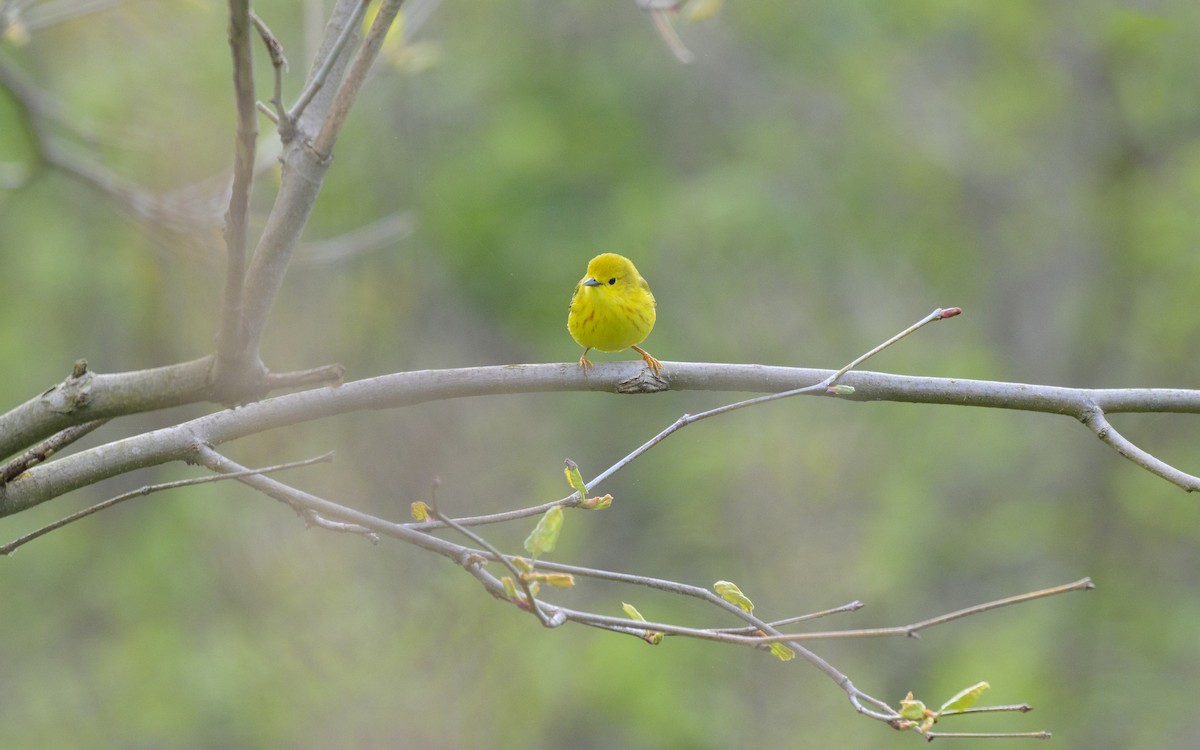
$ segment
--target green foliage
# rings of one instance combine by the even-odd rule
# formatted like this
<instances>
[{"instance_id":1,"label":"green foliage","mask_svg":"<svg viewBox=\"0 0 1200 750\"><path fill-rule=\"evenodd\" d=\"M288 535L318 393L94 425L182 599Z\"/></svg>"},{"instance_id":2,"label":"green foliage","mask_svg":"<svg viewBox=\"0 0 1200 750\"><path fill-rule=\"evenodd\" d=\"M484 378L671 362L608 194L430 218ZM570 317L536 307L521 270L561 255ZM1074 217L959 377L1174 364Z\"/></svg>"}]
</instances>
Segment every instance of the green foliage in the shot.
<instances>
[{"instance_id":1,"label":"green foliage","mask_svg":"<svg viewBox=\"0 0 1200 750\"><path fill-rule=\"evenodd\" d=\"M976 684L961 690L945 702L937 712L940 715L950 712L959 712L964 711L972 707L977 701L980 695L991 686L986 682L980 682Z\"/></svg>"},{"instance_id":2,"label":"green foliage","mask_svg":"<svg viewBox=\"0 0 1200 750\"><path fill-rule=\"evenodd\" d=\"M562 528L564 515L562 507L556 506L545 511L534 528L524 542L524 549L536 558L554 550Z\"/></svg>"},{"instance_id":3,"label":"green foliage","mask_svg":"<svg viewBox=\"0 0 1200 750\"><path fill-rule=\"evenodd\" d=\"M735 605L744 611L749 613L753 611L754 607L753 603L746 597L735 583L728 581L718 581L713 584L713 589L725 600Z\"/></svg>"},{"instance_id":4,"label":"green foliage","mask_svg":"<svg viewBox=\"0 0 1200 750\"><path fill-rule=\"evenodd\" d=\"M565 465L564 472L569 486L578 493L581 499L585 499L587 490L586 485L582 478L578 465L570 459L565 459Z\"/></svg>"}]
</instances>

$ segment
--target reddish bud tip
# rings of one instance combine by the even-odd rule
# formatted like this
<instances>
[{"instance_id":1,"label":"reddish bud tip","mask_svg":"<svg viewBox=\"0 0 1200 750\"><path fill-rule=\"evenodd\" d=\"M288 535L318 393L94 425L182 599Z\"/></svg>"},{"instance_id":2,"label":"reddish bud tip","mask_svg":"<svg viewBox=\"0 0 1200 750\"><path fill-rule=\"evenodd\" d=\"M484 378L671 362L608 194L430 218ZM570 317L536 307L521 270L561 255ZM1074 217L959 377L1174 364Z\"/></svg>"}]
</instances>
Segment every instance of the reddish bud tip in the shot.
<instances>
[{"instance_id":1,"label":"reddish bud tip","mask_svg":"<svg viewBox=\"0 0 1200 750\"><path fill-rule=\"evenodd\" d=\"M961 308L955 307L942 309L939 316L940 319L945 319L957 316L962 312Z\"/></svg>"}]
</instances>

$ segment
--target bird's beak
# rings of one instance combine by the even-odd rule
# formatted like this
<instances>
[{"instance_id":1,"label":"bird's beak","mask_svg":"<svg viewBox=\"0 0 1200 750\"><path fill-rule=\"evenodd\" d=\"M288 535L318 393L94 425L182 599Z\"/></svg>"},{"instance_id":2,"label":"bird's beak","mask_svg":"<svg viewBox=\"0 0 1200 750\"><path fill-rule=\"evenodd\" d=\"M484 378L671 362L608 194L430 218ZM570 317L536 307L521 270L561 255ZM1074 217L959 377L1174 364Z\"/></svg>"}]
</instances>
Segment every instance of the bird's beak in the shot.
<instances>
[{"instance_id":1,"label":"bird's beak","mask_svg":"<svg viewBox=\"0 0 1200 750\"><path fill-rule=\"evenodd\" d=\"M594 277L589 277L583 281L584 286L602 286L601 282L597 281Z\"/></svg>"}]
</instances>

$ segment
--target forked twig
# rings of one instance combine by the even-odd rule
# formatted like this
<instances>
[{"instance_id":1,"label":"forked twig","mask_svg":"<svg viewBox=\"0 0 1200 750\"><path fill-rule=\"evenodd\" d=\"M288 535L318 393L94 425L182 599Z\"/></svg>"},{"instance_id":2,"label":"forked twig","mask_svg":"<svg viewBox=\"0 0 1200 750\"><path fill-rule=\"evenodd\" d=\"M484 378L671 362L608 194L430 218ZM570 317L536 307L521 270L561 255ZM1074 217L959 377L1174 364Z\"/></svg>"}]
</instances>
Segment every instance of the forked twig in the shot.
<instances>
[{"instance_id":1,"label":"forked twig","mask_svg":"<svg viewBox=\"0 0 1200 750\"><path fill-rule=\"evenodd\" d=\"M334 453L330 452L317 457L260 468L187 479L145 486L113 497L95 504L22 536L6 544L0 546L0 555L9 555L18 548L33 540L67 525L131 499L144 496L161 491L254 475L258 475L331 461Z\"/></svg>"}]
</instances>

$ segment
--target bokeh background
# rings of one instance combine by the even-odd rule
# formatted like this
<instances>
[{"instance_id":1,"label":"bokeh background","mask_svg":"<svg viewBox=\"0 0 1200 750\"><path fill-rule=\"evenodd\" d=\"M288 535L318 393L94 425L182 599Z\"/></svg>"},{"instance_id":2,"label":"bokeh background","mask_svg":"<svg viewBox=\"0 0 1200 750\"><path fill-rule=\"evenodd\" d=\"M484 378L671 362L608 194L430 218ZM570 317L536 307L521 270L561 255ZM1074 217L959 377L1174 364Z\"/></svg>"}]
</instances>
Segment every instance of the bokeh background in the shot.
<instances>
[{"instance_id":1,"label":"bokeh background","mask_svg":"<svg viewBox=\"0 0 1200 750\"><path fill-rule=\"evenodd\" d=\"M1200 7L1193 2L954 2L927 0L730 3L712 20L678 25L697 61L679 65L632 1L444 3L371 79L344 132L306 238L269 327L264 356L274 370L341 362L352 379L408 369L574 360L580 353L565 331L566 300L592 254L613 249L633 257L659 298L659 323L645 346L660 359L836 367L940 305L966 311L886 352L873 370L1086 387L1199 386L1200 174ZM746 649L674 640L660 646L574 626L552 631L485 595L461 569L413 548L306 529L287 509L227 483L140 499L55 533L0 561L0 724L4 747L429 747L562 748L895 747L920 741L854 715L840 690L810 667ZM1200 510L1196 499L1124 461L1071 419L997 410L795 399L689 426L611 481L612 510L571 514L553 559L704 584L733 579L770 619L862 600L868 607L820 627L897 625L986 600L1092 576L1097 591L1005 609L902 639L822 644L816 649L872 694L895 702L911 689L934 706L963 686L988 679L987 703L1032 702L1034 713L954 722L945 730L1052 730L1056 748L1200 747L1193 709L1200 679ZM103 372L188 360L211 351L220 301L220 229L180 232L145 225L114 200L55 170L37 167L14 99L0 91L0 211L2 404L10 408L62 379L79 356ZM290 482L340 502L397 520L440 479L440 502L463 515L561 498L565 455L594 475L676 418L738 397L685 391L642 398L580 393L483 398L332 419L227 445L236 460L261 465L337 450L337 463L293 472ZM58 102L74 143L123 177L165 194L217 176L231 158L234 121L224 3L131 1L7 35L0 56ZM643 591L588 583L559 600L616 614L627 600L652 619L718 625L706 609ZM1195 473L1200 426L1195 416L1153 415L1115 420L1139 444ZM6 540L119 491L198 472L174 465L109 482L0 522ZM299 91L317 3L256 2L292 59L285 94ZM89 437L87 446L210 411L200 406L122 419ZM337 238L377 222L412 230L358 249ZM272 202L277 177L268 170L256 183L257 226ZM516 552L530 525L491 529L494 543ZM74 3L28 3L27 19ZM256 47L262 97L271 71Z\"/></svg>"}]
</instances>

